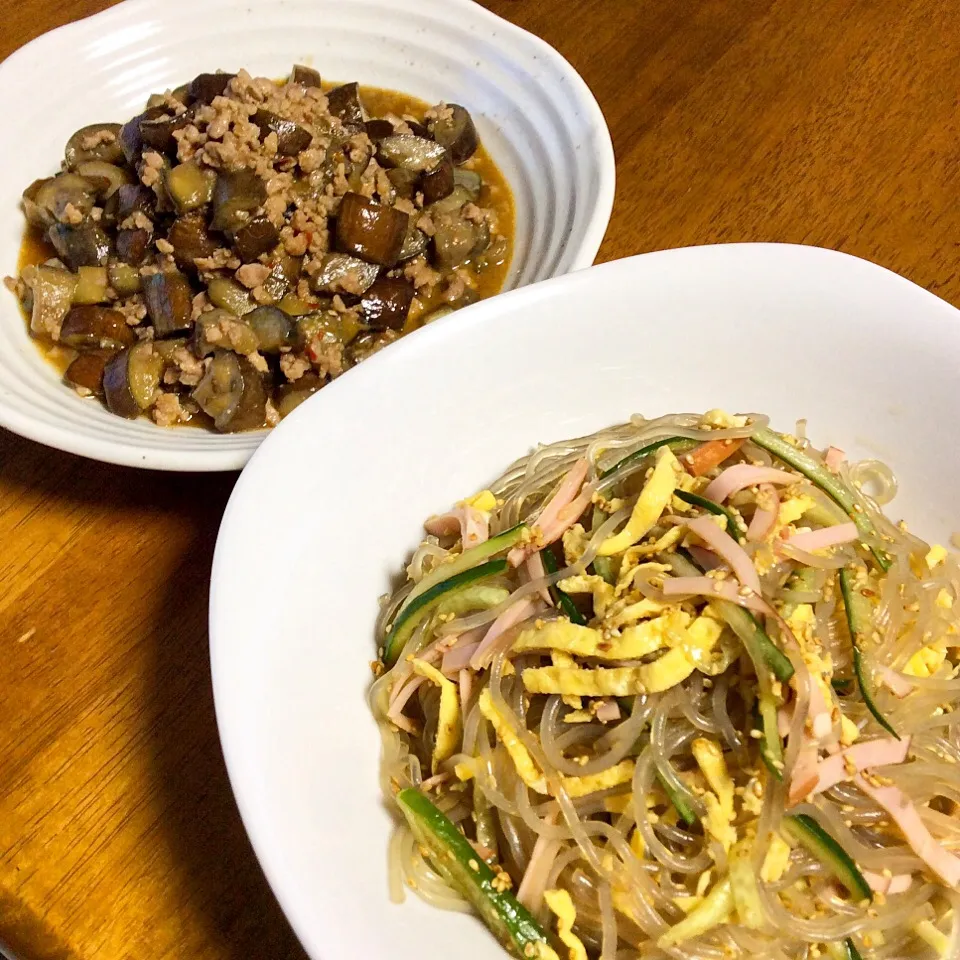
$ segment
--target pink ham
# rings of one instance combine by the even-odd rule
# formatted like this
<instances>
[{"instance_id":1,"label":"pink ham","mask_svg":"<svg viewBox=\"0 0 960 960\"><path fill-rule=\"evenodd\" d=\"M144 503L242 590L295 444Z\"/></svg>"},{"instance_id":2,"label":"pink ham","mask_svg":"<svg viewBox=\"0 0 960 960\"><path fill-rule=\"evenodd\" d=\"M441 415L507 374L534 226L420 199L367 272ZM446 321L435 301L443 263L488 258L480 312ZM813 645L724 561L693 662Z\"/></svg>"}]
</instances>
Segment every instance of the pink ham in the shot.
<instances>
[{"instance_id":1,"label":"pink ham","mask_svg":"<svg viewBox=\"0 0 960 960\"><path fill-rule=\"evenodd\" d=\"M798 533L790 537L785 542L791 546L804 551L813 551L825 549L829 547L851 542L857 539L858 533L856 525L852 522L833 525L812 531Z\"/></svg>"},{"instance_id":2,"label":"pink ham","mask_svg":"<svg viewBox=\"0 0 960 960\"><path fill-rule=\"evenodd\" d=\"M774 530L779 514L779 496L775 486L769 483L762 483L759 488L759 494L757 498L757 507L751 520L746 535L747 539L752 542L762 541Z\"/></svg>"},{"instance_id":3,"label":"pink ham","mask_svg":"<svg viewBox=\"0 0 960 960\"><path fill-rule=\"evenodd\" d=\"M888 876L865 869L861 871L871 890L888 895L895 895L904 892L910 888L913 879L910 874L892 874Z\"/></svg>"},{"instance_id":4,"label":"pink ham","mask_svg":"<svg viewBox=\"0 0 960 960\"><path fill-rule=\"evenodd\" d=\"M538 551L531 554L526 558L525 565L526 572L530 582L544 578L546 574L543 564L542 554ZM552 606L553 602L547 587L543 587L537 592L548 606Z\"/></svg>"},{"instance_id":5,"label":"pink ham","mask_svg":"<svg viewBox=\"0 0 960 960\"><path fill-rule=\"evenodd\" d=\"M556 493L544 506L537 518L527 522L532 531L537 532L532 542L514 547L508 554L509 562L513 567L517 567L531 554L540 548L556 541L577 520L591 500L592 490L584 491L577 495L587 476L589 464L586 458L581 458L569 470ZM570 514L575 508L577 513Z\"/></svg>"},{"instance_id":6,"label":"pink ham","mask_svg":"<svg viewBox=\"0 0 960 960\"><path fill-rule=\"evenodd\" d=\"M489 539L489 524L487 515L466 503L445 514L432 517L425 522L424 527L427 532L435 536L455 536L459 531L464 551Z\"/></svg>"},{"instance_id":7,"label":"pink ham","mask_svg":"<svg viewBox=\"0 0 960 960\"><path fill-rule=\"evenodd\" d=\"M538 599L529 597L523 597L509 606L492 623L470 659L470 669L479 670L488 666L496 652L496 641L511 628L533 615L540 607Z\"/></svg>"},{"instance_id":8,"label":"pink ham","mask_svg":"<svg viewBox=\"0 0 960 960\"><path fill-rule=\"evenodd\" d=\"M828 470L836 472L845 458L845 453L842 449L831 446L825 451L824 458L824 464Z\"/></svg>"},{"instance_id":9,"label":"pink ham","mask_svg":"<svg viewBox=\"0 0 960 960\"><path fill-rule=\"evenodd\" d=\"M910 738L906 737L899 741L891 737L857 743L801 771L795 773L791 780L788 802L795 803L805 796L820 793L839 783L850 779L852 775L847 770L848 763L852 763L857 773L877 767L904 763L909 750Z\"/></svg>"},{"instance_id":10,"label":"pink ham","mask_svg":"<svg viewBox=\"0 0 960 960\"><path fill-rule=\"evenodd\" d=\"M857 776L854 782L876 803L885 810L897 824L911 848L945 884L953 888L960 886L960 859L943 847L931 834L922 820L916 807L897 786L873 786L863 777Z\"/></svg>"},{"instance_id":11,"label":"pink ham","mask_svg":"<svg viewBox=\"0 0 960 960\"><path fill-rule=\"evenodd\" d=\"M750 464L740 463L727 468L708 485L703 495L708 499L721 503L734 494L745 488L765 483L784 485L792 485L801 479L797 476L775 468L755 466Z\"/></svg>"},{"instance_id":12,"label":"pink ham","mask_svg":"<svg viewBox=\"0 0 960 960\"><path fill-rule=\"evenodd\" d=\"M743 586L748 588L759 596L762 592L759 576L749 556L730 535L721 529L710 516L702 516L688 523L688 529L702 539L709 547L726 561Z\"/></svg>"},{"instance_id":13,"label":"pink ham","mask_svg":"<svg viewBox=\"0 0 960 960\"><path fill-rule=\"evenodd\" d=\"M719 580L708 576L696 577L671 577L664 581L662 592L664 597L691 596L704 596L726 600L756 612L767 614L772 612L770 606L757 594L751 592L748 596L741 595L741 588L734 579Z\"/></svg>"}]
</instances>

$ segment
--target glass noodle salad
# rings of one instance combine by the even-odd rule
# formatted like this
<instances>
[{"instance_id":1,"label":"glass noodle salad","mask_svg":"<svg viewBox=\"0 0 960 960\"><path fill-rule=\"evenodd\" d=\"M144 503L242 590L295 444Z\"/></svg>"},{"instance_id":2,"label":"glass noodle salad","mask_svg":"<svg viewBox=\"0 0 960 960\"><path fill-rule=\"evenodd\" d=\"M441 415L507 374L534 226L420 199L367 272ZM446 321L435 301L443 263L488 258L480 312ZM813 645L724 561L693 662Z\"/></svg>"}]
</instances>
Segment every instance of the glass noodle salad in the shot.
<instances>
[{"instance_id":1,"label":"glass noodle salad","mask_svg":"<svg viewBox=\"0 0 960 960\"><path fill-rule=\"evenodd\" d=\"M391 841L390 895L401 901L405 885L436 906L477 912L511 954L525 958L726 958L912 960L960 957L960 711L957 560L942 547L928 545L880 511L897 490L891 472L877 461L849 462L841 449L813 447L800 420L792 436L773 432L762 415L735 416L717 411L629 421L589 436L537 448L484 490L429 520L402 587L382 604L371 703L383 737L382 790L405 814Z\"/></svg>"}]
</instances>

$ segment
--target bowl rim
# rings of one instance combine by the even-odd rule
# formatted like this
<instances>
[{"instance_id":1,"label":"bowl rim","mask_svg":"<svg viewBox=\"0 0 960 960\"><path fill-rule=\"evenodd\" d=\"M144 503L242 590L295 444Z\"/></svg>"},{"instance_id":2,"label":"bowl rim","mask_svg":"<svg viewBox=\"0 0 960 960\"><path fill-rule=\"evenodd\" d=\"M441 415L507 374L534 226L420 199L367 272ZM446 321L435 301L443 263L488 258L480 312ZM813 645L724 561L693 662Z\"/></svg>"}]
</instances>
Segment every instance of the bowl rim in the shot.
<instances>
[{"instance_id":1,"label":"bowl rim","mask_svg":"<svg viewBox=\"0 0 960 960\"><path fill-rule=\"evenodd\" d=\"M237 547L241 537L243 503L254 484L258 483L278 444L287 443L287 431L282 426L262 444L233 489L220 525L211 571L209 613L209 630L211 677L218 730L227 771L240 814L255 853L274 894L302 944L316 945L316 929L296 910L295 877L285 873L282 853L275 849L263 821L267 810L251 777L251 764L244 756L244 724L238 721L238 700L231 688L235 673L230 638L221 627L223 605L228 602L228 569L231 563L228 546ZM748 257L752 252L798 257L806 266L817 263L838 264L854 271L868 271L876 286L910 288L911 295L928 304L930 310L953 314L960 312L953 305L897 273L870 260L839 251L805 244L756 242L691 246L645 253L594 266L587 270L556 277L512 291L475 306L470 318L474 325L484 325L486 314L519 313L526 307L563 298L563 293L603 275L626 269L625 264L636 261L661 262L716 250L741 251ZM438 320L420 340L408 343L400 349L413 350L429 345L428 337L448 336L447 319ZM405 360L398 350L391 358L381 353L373 362L401 364ZM371 368L365 376L376 376L376 370Z\"/></svg>"},{"instance_id":2,"label":"bowl rim","mask_svg":"<svg viewBox=\"0 0 960 960\"><path fill-rule=\"evenodd\" d=\"M114 465L175 472L216 472L241 470L270 431L266 430L224 436L224 449L193 449L187 446L158 449L138 442L75 433L69 425L42 421L5 403L4 386L0 381L0 428L57 450ZM474 0L415 0L419 14L428 13L431 6L437 10L455 8L464 16L527 45L532 52L531 58L547 60L566 76L585 118L591 154L596 164L597 202L586 215L582 234L567 272L575 272L593 264L609 225L615 196L616 172L612 138L602 110L585 80L565 57L545 40L482 6ZM0 65L0 89L6 79L17 74L23 65L43 57L45 52L57 50L64 39L95 27L102 33L120 27L132 20L149 18L160 3L168 13L171 7L191 5L192 0L123 0L111 7L44 32L14 51ZM271 6L274 0L247 0L248 5ZM338 0L342 3L361 3L366 0ZM414 0L394 0L395 2L413 4Z\"/></svg>"}]
</instances>

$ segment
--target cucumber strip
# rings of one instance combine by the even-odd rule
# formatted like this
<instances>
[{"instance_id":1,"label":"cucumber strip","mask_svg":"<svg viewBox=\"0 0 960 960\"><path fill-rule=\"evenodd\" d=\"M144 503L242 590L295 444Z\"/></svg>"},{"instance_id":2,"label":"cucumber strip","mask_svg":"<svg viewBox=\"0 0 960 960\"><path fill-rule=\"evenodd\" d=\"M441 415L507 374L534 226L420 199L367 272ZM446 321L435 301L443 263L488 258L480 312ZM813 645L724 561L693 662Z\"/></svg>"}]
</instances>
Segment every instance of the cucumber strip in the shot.
<instances>
[{"instance_id":1,"label":"cucumber strip","mask_svg":"<svg viewBox=\"0 0 960 960\"><path fill-rule=\"evenodd\" d=\"M763 734L759 748L761 758L773 777L782 783L784 766L782 741L779 734L777 718L777 705L772 693L768 688L768 684L761 681L758 708L758 713Z\"/></svg>"},{"instance_id":2,"label":"cucumber strip","mask_svg":"<svg viewBox=\"0 0 960 960\"><path fill-rule=\"evenodd\" d=\"M505 572L509 563L502 557L462 571L436 584L409 603L397 614L384 642L383 662L390 667L395 663L415 628L434 607L439 604L441 598L452 596L454 591L459 591L480 580Z\"/></svg>"},{"instance_id":3,"label":"cucumber strip","mask_svg":"<svg viewBox=\"0 0 960 960\"><path fill-rule=\"evenodd\" d=\"M693 493L678 489L673 492L675 496L687 503L701 508L714 515L724 517L727 522L727 532L739 542L745 542L745 530L742 524L731 510L713 501Z\"/></svg>"},{"instance_id":4,"label":"cucumber strip","mask_svg":"<svg viewBox=\"0 0 960 960\"><path fill-rule=\"evenodd\" d=\"M612 557L605 557L597 556L591 564L592 570L606 582L615 586L617 582L616 566ZM606 517L599 507L595 506L593 512L592 517L591 532L595 532L602 524Z\"/></svg>"},{"instance_id":5,"label":"cucumber strip","mask_svg":"<svg viewBox=\"0 0 960 960\"><path fill-rule=\"evenodd\" d=\"M899 741L900 736L876 706L861 653L860 644L865 631L864 624L870 617L864 615L864 607L866 602L857 592L853 583L853 574L847 567L840 571L839 580L852 646L854 671L865 705L876 721Z\"/></svg>"},{"instance_id":6,"label":"cucumber strip","mask_svg":"<svg viewBox=\"0 0 960 960\"><path fill-rule=\"evenodd\" d=\"M411 787L398 792L397 802L417 840L429 851L431 862L437 871L474 906L489 929L510 953L525 960L548 955L546 934L534 918L509 890L499 890L495 881L497 876L479 856L458 828L420 792Z\"/></svg>"},{"instance_id":7,"label":"cucumber strip","mask_svg":"<svg viewBox=\"0 0 960 960\"><path fill-rule=\"evenodd\" d=\"M842 696L848 695L853 691L854 683L852 679L848 678L838 678L836 677L831 680L831 686L836 693Z\"/></svg>"},{"instance_id":8,"label":"cucumber strip","mask_svg":"<svg viewBox=\"0 0 960 960\"><path fill-rule=\"evenodd\" d=\"M504 587L497 587L481 584L475 585L456 591L445 596L439 601L436 609L437 613L447 614L451 613L458 616L471 611L491 608L497 606L509 597L510 591Z\"/></svg>"},{"instance_id":9,"label":"cucumber strip","mask_svg":"<svg viewBox=\"0 0 960 960\"><path fill-rule=\"evenodd\" d=\"M795 814L784 817L782 822L785 830L799 843L826 866L857 901L872 900L872 891L854 862L834 838L827 833L816 820L806 814Z\"/></svg>"},{"instance_id":10,"label":"cucumber strip","mask_svg":"<svg viewBox=\"0 0 960 960\"><path fill-rule=\"evenodd\" d=\"M856 501L853 495L841 481L805 453L790 444L780 435L766 428L761 428L752 435L751 440L801 473L833 499L853 520L862 538L877 537L878 532L870 519ZM870 550L880 567L885 571L889 569L891 561L886 553L871 546Z\"/></svg>"},{"instance_id":11,"label":"cucumber strip","mask_svg":"<svg viewBox=\"0 0 960 960\"><path fill-rule=\"evenodd\" d=\"M479 544L464 551L449 562L442 563L421 579L401 605L400 614L421 595L437 584L451 578L462 571L469 569L517 545L522 539L527 529L526 525L521 523Z\"/></svg>"},{"instance_id":12,"label":"cucumber strip","mask_svg":"<svg viewBox=\"0 0 960 960\"><path fill-rule=\"evenodd\" d=\"M685 451L700 445L701 441L679 437L667 437L651 443L626 456L605 471L600 474L600 479L604 479L625 468L641 461L663 446L670 446L675 453Z\"/></svg>"},{"instance_id":13,"label":"cucumber strip","mask_svg":"<svg viewBox=\"0 0 960 960\"><path fill-rule=\"evenodd\" d=\"M675 789L657 769L655 774L657 780L666 793L668 798L685 824L693 827L698 821L697 813L690 804L686 795Z\"/></svg>"},{"instance_id":14,"label":"cucumber strip","mask_svg":"<svg viewBox=\"0 0 960 960\"><path fill-rule=\"evenodd\" d=\"M846 951L847 960L863 960L863 959L852 939L852 938L847 937L844 942L844 946Z\"/></svg>"},{"instance_id":15,"label":"cucumber strip","mask_svg":"<svg viewBox=\"0 0 960 960\"><path fill-rule=\"evenodd\" d=\"M555 584L548 589L559 609L572 623L585 626L588 621L578 609L570 596ZM551 549L547 547L540 552L546 574L555 574L558 570L557 561Z\"/></svg>"}]
</instances>

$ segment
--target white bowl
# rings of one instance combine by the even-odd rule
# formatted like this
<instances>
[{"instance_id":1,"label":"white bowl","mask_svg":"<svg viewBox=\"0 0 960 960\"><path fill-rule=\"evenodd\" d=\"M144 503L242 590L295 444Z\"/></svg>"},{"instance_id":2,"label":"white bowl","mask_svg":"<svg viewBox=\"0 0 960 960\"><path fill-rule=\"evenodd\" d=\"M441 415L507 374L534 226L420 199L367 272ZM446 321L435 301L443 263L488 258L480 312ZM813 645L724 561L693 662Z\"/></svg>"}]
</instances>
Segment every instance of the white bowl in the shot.
<instances>
[{"instance_id":1,"label":"white bowl","mask_svg":"<svg viewBox=\"0 0 960 960\"><path fill-rule=\"evenodd\" d=\"M609 133L595 99L574 69L548 44L466 0L128 0L113 8L40 37L0 64L0 100L5 106L6 150L0 164L0 276L15 274L23 227L18 198L24 186L57 168L68 135L89 122L126 120L141 108L150 93L179 85L201 71L244 67L259 75L282 76L297 62L315 65L326 77L397 89L433 102L444 99L465 104L474 115L483 141L513 187L517 216L515 254L506 285L510 289L592 264L609 220L614 190L614 158ZM81 401L36 350L12 295L0 290L0 426L53 447L114 463L169 470L224 470L242 467L265 433L220 436L197 430L162 429L145 420L126 421L110 414L98 403Z\"/></svg>"},{"instance_id":2,"label":"white bowl","mask_svg":"<svg viewBox=\"0 0 960 960\"><path fill-rule=\"evenodd\" d=\"M390 818L378 791L379 739L366 705L377 601L422 535L422 519L483 486L534 444L588 433L638 412L651 416L716 407L770 413L774 426L789 430L803 416L815 441L887 460L901 479L901 492L891 508L920 532L941 539L960 527L955 489L960 453L952 435L960 410L955 377L960 359L960 312L881 267L845 255L809 247L750 244L674 250L610 263L487 301L385 352L303 405L269 437L240 477L226 511L215 554L210 609L211 654L217 714L229 773L248 832L271 884L310 957L334 960L359 957L415 960L440 954L429 945L456 943L459 960L503 957L495 941L472 918L433 910L411 895L402 907L387 902L386 853ZM294 488L299 510L286 509Z\"/></svg>"}]
</instances>

